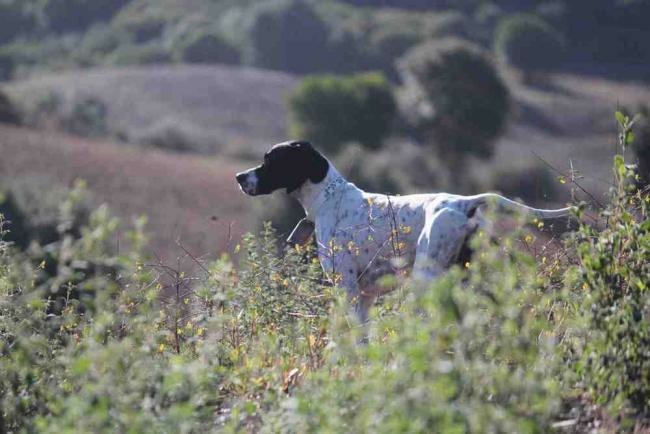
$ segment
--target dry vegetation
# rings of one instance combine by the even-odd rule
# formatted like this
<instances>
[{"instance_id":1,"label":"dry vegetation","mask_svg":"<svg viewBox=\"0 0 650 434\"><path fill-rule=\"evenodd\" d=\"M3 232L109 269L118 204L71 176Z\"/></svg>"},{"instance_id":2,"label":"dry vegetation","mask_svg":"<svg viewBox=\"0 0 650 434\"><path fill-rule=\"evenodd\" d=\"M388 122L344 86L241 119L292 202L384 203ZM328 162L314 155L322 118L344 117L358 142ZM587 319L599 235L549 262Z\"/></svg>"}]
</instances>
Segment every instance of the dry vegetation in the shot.
<instances>
[{"instance_id":1,"label":"dry vegetation","mask_svg":"<svg viewBox=\"0 0 650 434\"><path fill-rule=\"evenodd\" d=\"M170 154L153 150L144 151L124 148L111 143L94 141L45 132L37 132L0 125L0 174L4 177L31 176L44 177L54 183L69 186L77 177L86 180L94 200L107 203L118 216L127 219L144 214L148 216L152 250L164 257L180 250L174 244L178 237L197 254L221 252L227 248L229 237L237 237L248 228L242 220L249 207L233 181L233 173L243 166L239 161Z\"/></svg>"}]
</instances>

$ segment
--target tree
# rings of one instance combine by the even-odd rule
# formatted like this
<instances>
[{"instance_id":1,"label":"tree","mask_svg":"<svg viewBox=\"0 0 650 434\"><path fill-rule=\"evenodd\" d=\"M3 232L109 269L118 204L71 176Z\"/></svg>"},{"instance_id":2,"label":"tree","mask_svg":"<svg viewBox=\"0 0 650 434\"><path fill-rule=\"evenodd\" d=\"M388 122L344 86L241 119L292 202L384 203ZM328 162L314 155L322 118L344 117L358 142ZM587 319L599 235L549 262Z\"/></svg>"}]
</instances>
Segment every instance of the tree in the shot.
<instances>
[{"instance_id":1,"label":"tree","mask_svg":"<svg viewBox=\"0 0 650 434\"><path fill-rule=\"evenodd\" d=\"M0 91L0 123L6 123L20 125L21 123L21 117L18 111L9 98L6 94Z\"/></svg>"},{"instance_id":2,"label":"tree","mask_svg":"<svg viewBox=\"0 0 650 434\"><path fill-rule=\"evenodd\" d=\"M211 33L200 33L192 35L181 43L179 49L179 56L184 62L191 63L216 63L235 64L239 63L240 58L239 53L234 47L219 36Z\"/></svg>"},{"instance_id":3,"label":"tree","mask_svg":"<svg viewBox=\"0 0 650 434\"><path fill-rule=\"evenodd\" d=\"M117 12L131 0L46 0L42 2L42 13L49 28L53 31L63 33L84 30L94 23L104 21L109 21L113 16Z\"/></svg>"},{"instance_id":4,"label":"tree","mask_svg":"<svg viewBox=\"0 0 650 434\"><path fill-rule=\"evenodd\" d=\"M487 159L493 154L493 143L505 127L510 107L510 102L508 90L492 65L477 47L454 38L426 43L411 49L398 63L404 85L401 91L401 103L406 118L421 140L436 147L442 160L453 170L461 168L468 155Z\"/></svg>"},{"instance_id":5,"label":"tree","mask_svg":"<svg viewBox=\"0 0 650 434\"><path fill-rule=\"evenodd\" d=\"M497 55L502 61L521 70L524 74L525 80L529 81L536 73L549 71L559 67L564 57L564 42L559 32L541 18L528 14L516 14L502 19L496 29L494 44Z\"/></svg>"},{"instance_id":6,"label":"tree","mask_svg":"<svg viewBox=\"0 0 650 434\"><path fill-rule=\"evenodd\" d=\"M368 73L347 77L329 75L309 77L303 80L289 98L289 104L292 134L298 138L310 140L334 152L338 151L342 144L346 142L357 141L364 146L370 148L379 148L384 138L389 134L396 111L396 104L389 84L382 74Z\"/></svg>"},{"instance_id":7,"label":"tree","mask_svg":"<svg viewBox=\"0 0 650 434\"><path fill-rule=\"evenodd\" d=\"M245 54L247 63L260 67L297 73L306 73L327 70L327 58L329 29L325 22L318 16L309 4L298 0L267 1L256 7L251 14L252 18L248 26L248 46Z\"/></svg>"}]
</instances>

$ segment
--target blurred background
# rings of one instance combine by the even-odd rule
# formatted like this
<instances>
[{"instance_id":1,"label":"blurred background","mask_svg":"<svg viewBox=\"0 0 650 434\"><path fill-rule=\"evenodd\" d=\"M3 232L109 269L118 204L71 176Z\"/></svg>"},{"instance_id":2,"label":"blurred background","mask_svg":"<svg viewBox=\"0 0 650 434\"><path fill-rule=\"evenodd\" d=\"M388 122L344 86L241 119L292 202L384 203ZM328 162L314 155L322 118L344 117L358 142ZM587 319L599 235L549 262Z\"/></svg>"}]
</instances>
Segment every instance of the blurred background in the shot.
<instances>
[{"instance_id":1,"label":"blurred background","mask_svg":"<svg viewBox=\"0 0 650 434\"><path fill-rule=\"evenodd\" d=\"M650 93L650 1L637 0L0 0L0 210L12 223L9 239L26 249L33 241L56 242L59 208L76 178L85 180L88 195L68 211L72 225L87 218L89 210L104 202L125 221L146 214L153 252L164 258L175 253L178 239L198 255L232 249L241 233L256 230L263 220L271 220L282 233L288 232L302 213L296 205L279 195L251 200L239 192L232 174L256 163L271 144L293 138L310 139L350 180L371 191L394 193L447 191L470 194L492 190L548 208L571 200L572 176L597 200L609 189L611 158L618 149L614 110L639 114L635 145L625 153L647 175L650 157L650 129L647 122Z\"/></svg>"}]
</instances>

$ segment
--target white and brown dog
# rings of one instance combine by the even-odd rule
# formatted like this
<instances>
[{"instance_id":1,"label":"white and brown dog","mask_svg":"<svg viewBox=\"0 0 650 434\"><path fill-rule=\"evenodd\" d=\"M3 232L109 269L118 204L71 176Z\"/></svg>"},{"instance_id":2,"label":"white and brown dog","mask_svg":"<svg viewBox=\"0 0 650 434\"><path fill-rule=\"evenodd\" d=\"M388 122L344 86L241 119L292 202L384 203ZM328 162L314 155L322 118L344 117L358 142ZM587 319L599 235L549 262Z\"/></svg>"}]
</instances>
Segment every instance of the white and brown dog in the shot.
<instances>
[{"instance_id":1,"label":"white and brown dog","mask_svg":"<svg viewBox=\"0 0 650 434\"><path fill-rule=\"evenodd\" d=\"M569 215L570 209L545 210L528 207L493 193L465 196L442 193L395 196L365 192L343 178L330 162L307 142L293 141L275 145L265 155L261 165L235 175L243 193L253 196L269 194L280 189L298 200L306 211L307 218L314 223L320 263L327 276L339 286L347 290L348 297L361 321L366 321L369 308L382 291L377 282L378 277L412 270L419 278L434 279L452 264L468 260L467 240L484 222L478 208L492 202L498 207L519 209L532 214L538 218L554 218Z\"/></svg>"}]
</instances>

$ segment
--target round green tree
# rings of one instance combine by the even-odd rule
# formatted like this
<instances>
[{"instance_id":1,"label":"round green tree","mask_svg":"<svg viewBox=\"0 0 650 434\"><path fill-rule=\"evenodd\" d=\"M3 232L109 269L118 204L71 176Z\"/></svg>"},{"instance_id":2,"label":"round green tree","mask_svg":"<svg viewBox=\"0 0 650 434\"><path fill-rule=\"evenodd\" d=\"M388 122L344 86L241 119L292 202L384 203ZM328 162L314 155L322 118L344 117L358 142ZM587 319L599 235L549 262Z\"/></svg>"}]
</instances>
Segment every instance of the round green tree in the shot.
<instances>
[{"instance_id":1,"label":"round green tree","mask_svg":"<svg viewBox=\"0 0 650 434\"><path fill-rule=\"evenodd\" d=\"M456 39L427 42L410 50L398 63L404 85L401 91L401 100L404 114L420 140L436 147L442 160L452 169L462 167L466 157L470 155L480 158L489 158L493 152L493 143L505 127L511 105L508 91L495 69L479 48Z\"/></svg>"},{"instance_id":2,"label":"round green tree","mask_svg":"<svg viewBox=\"0 0 650 434\"><path fill-rule=\"evenodd\" d=\"M291 128L292 136L312 141L333 152L337 152L343 143L356 141L368 148L379 148L384 138L389 134L396 111L396 106L390 85L382 75L377 73L369 73L346 77L330 75L308 77L301 82L289 98Z\"/></svg>"},{"instance_id":3,"label":"round green tree","mask_svg":"<svg viewBox=\"0 0 650 434\"><path fill-rule=\"evenodd\" d=\"M178 51L178 55L182 61L189 63L214 63L237 64L240 58L239 53L232 45L219 36L211 33L199 33L191 36L181 42Z\"/></svg>"},{"instance_id":4,"label":"round green tree","mask_svg":"<svg viewBox=\"0 0 650 434\"><path fill-rule=\"evenodd\" d=\"M557 68L561 63L564 57L564 44L563 39L559 32L542 19L534 15L526 14L515 14L502 19L499 23L495 32L494 47L498 57L502 61L521 70L524 74L524 78L529 80L537 73L550 71Z\"/></svg>"},{"instance_id":5,"label":"round green tree","mask_svg":"<svg viewBox=\"0 0 650 434\"><path fill-rule=\"evenodd\" d=\"M260 67L297 73L305 73L323 71L328 70L327 59L329 29L327 25L316 13L310 4L299 0L280 0L260 3L251 14L250 22L247 27L248 39L245 55L247 63Z\"/></svg>"}]
</instances>

